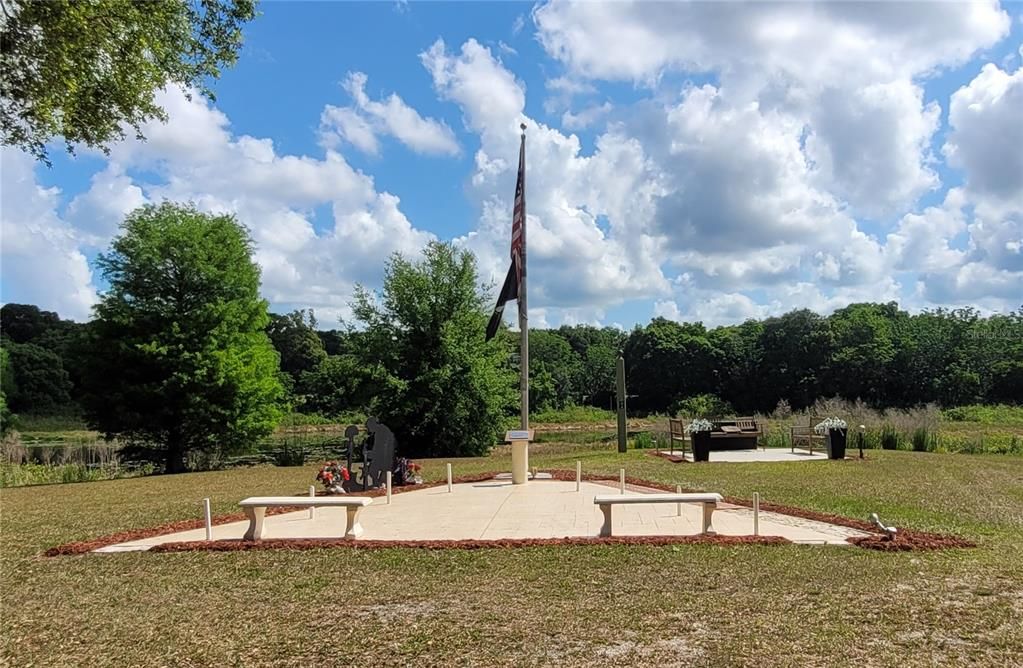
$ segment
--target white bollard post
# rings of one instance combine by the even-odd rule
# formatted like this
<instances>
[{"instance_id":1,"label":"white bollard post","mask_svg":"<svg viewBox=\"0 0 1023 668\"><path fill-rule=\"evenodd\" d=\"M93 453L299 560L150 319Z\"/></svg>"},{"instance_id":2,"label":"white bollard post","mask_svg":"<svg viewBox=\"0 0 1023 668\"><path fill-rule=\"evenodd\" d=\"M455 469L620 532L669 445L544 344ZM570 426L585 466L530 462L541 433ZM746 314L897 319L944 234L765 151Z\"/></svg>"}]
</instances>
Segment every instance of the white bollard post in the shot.
<instances>
[{"instance_id":1,"label":"white bollard post","mask_svg":"<svg viewBox=\"0 0 1023 668\"><path fill-rule=\"evenodd\" d=\"M314 485L309 485L309 494L310 498L315 498L316 494ZM315 518L315 507L310 506L309 511L309 519L311 520Z\"/></svg>"},{"instance_id":2,"label":"white bollard post","mask_svg":"<svg viewBox=\"0 0 1023 668\"><path fill-rule=\"evenodd\" d=\"M204 498L203 500L206 541L212 541L212 524L211 517L210 498Z\"/></svg>"},{"instance_id":3,"label":"white bollard post","mask_svg":"<svg viewBox=\"0 0 1023 668\"><path fill-rule=\"evenodd\" d=\"M678 502L677 507L677 516L682 517L682 504ZM676 494L682 494L682 487L680 484L676 486Z\"/></svg>"},{"instance_id":4,"label":"white bollard post","mask_svg":"<svg viewBox=\"0 0 1023 668\"><path fill-rule=\"evenodd\" d=\"M623 496L625 493L625 470L623 467L620 471L620 492Z\"/></svg>"},{"instance_id":5,"label":"white bollard post","mask_svg":"<svg viewBox=\"0 0 1023 668\"><path fill-rule=\"evenodd\" d=\"M760 496L758 492L754 492L753 497L753 525L754 529L753 532L754 536L759 536L759 516Z\"/></svg>"},{"instance_id":6,"label":"white bollard post","mask_svg":"<svg viewBox=\"0 0 1023 668\"><path fill-rule=\"evenodd\" d=\"M578 492L580 491L581 477L581 461L576 461L576 491Z\"/></svg>"},{"instance_id":7,"label":"white bollard post","mask_svg":"<svg viewBox=\"0 0 1023 668\"><path fill-rule=\"evenodd\" d=\"M448 492L451 493L452 491L452 467L450 463L447 463L446 467L447 475L447 482Z\"/></svg>"},{"instance_id":8,"label":"white bollard post","mask_svg":"<svg viewBox=\"0 0 1023 668\"><path fill-rule=\"evenodd\" d=\"M387 470L386 475L386 502L388 505L391 503L392 487L392 472Z\"/></svg>"}]
</instances>

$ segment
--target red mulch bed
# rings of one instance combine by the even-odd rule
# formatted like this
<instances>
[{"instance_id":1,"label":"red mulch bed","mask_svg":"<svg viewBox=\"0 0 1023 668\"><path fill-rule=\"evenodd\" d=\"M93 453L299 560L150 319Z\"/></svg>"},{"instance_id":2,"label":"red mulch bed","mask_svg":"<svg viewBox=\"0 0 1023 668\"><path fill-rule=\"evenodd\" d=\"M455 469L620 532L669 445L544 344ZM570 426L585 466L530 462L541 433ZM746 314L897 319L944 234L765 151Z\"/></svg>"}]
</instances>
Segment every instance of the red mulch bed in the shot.
<instances>
[{"instance_id":1,"label":"red mulch bed","mask_svg":"<svg viewBox=\"0 0 1023 668\"><path fill-rule=\"evenodd\" d=\"M878 535L848 539L849 542L862 548L889 552L939 550L977 547L976 543L959 537L935 534L931 533L900 529L894 538Z\"/></svg>"},{"instance_id":2,"label":"red mulch bed","mask_svg":"<svg viewBox=\"0 0 1023 668\"><path fill-rule=\"evenodd\" d=\"M651 536L575 537L539 539L404 541L385 541L330 539L270 539L258 541L223 540L168 543L152 547L151 552L212 551L244 551L258 549L310 549L328 547L344 547L360 549L374 549L408 547L434 549L462 549L578 545L651 545L696 544L732 545L745 544L789 544L789 540L779 537L697 535L693 536ZM894 540L876 533L876 527L868 522L827 513L767 502L760 502L761 510L839 525L870 532L872 536L847 539L850 543L866 549L889 551L933 550L977 547L974 542L954 536L900 529ZM54 556L83 554L105 546L176 532L202 528L205 522L200 518L173 522L149 528L121 532L86 541L73 542L48 549L43 556ZM625 484L675 493L676 486L627 476ZM392 488L392 495L446 485L446 480ZM454 483L473 483L492 479L497 475L494 471L452 478ZM213 517L213 526L246 520L243 512ZM620 479L612 475L583 473L584 481L618 483ZM551 470L550 474L554 480L575 481L575 472L568 470ZM752 508L752 500L725 496L724 502ZM267 515L281 514L303 509L298 507L281 507L267 509ZM387 494L384 488L358 492L358 496L377 497ZM682 489L686 493L700 490Z\"/></svg>"},{"instance_id":3,"label":"red mulch bed","mask_svg":"<svg viewBox=\"0 0 1023 668\"><path fill-rule=\"evenodd\" d=\"M674 463L689 463L687 459L683 456L669 454L668 452L654 450L647 453L651 456L662 458Z\"/></svg>"}]
</instances>

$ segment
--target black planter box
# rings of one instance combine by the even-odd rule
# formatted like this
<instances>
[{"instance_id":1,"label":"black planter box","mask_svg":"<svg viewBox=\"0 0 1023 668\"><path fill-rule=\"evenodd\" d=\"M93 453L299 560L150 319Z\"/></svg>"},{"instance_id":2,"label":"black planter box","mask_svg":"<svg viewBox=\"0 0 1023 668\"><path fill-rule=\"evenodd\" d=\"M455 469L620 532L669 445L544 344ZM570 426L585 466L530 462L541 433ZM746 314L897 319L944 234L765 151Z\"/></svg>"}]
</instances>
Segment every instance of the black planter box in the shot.
<instances>
[{"instance_id":1,"label":"black planter box","mask_svg":"<svg viewBox=\"0 0 1023 668\"><path fill-rule=\"evenodd\" d=\"M827 455L829 459L845 459L847 436L847 429L832 429L827 431L826 440Z\"/></svg>"},{"instance_id":2,"label":"black planter box","mask_svg":"<svg viewBox=\"0 0 1023 668\"><path fill-rule=\"evenodd\" d=\"M695 432L691 434L694 462L709 461L709 454L711 447L711 432Z\"/></svg>"}]
</instances>

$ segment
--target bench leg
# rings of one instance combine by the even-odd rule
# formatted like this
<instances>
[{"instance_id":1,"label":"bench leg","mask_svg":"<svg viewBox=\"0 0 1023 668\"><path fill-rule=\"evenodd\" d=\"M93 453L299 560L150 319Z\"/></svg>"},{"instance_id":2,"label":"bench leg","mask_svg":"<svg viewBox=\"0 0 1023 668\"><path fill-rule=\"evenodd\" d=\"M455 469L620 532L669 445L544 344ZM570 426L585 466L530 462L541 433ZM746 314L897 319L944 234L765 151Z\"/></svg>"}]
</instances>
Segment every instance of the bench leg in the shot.
<instances>
[{"instance_id":1,"label":"bench leg","mask_svg":"<svg viewBox=\"0 0 1023 668\"><path fill-rule=\"evenodd\" d=\"M361 535L364 531L358 521L358 514L361 509L361 506L348 506L346 509L346 529L344 538L349 539L354 539Z\"/></svg>"},{"instance_id":2,"label":"bench leg","mask_svg":"<svg viewBox=\"0 0 1023 668\"><path fill-rule=\"evenodd\" d=\"M603 523L599 535L602 537L608 537L612 535L612 506L609 504L604 504L599 506L603 514Z\"/></svg>"},{"instance_id":3,"label":"bench leg","mask_svg":"<svg viewBox=\"0 0 1023 668\"><path fill-rule=\"evenodd\" d=\"M707 534L716 534L717 532L713 529L712 520L713 513L716 508L716 502L712 502L708 503L703 503L702 524L702 533Z\"/></svg>"},{"instance_id":4,"label":"bench leg","mask_svg":"<svg viewBox=\"0 0 1023 668\"><path fill-rule=\"evenodd\" d=\"M266 508L258 506L248 506L244 508L246 516L249 520L249 526L244 536L243 540L261 540L263 533L264 520Z\"/></svg>"}]
</instances>

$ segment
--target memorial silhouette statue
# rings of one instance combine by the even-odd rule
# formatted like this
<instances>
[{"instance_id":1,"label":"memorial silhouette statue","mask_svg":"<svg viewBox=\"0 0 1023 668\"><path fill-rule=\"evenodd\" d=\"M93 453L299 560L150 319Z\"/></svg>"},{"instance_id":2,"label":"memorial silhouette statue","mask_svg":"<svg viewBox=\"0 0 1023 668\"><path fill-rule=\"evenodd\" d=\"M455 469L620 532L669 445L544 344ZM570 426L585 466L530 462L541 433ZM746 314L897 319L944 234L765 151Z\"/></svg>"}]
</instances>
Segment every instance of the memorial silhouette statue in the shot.
<instances>
[{"instance_id":1,"label":"memorial silhouette statue","mask_svg":"<svg viewBox=\"0 0 1023 668\"><path fill-rule=\"evenodd\" d=\"M347 445L346 460L346 466L350 475L350 479L342 483L344 490L349 493L355 490L357 485L359 484L356 480L353 468L353 460L356 444L355 440L360 431L358 425L349 425L346 429L344 433Z\"/></svg>"},{"instance_id":2,"label":"memorial silhouette statue","mask_svg":"<svg viewBox=\"0 0 1023 668\"><path fill-rule=\"evenodd\" d=\"M368 436L363 448L363 472L362 477L363 489L384 485L386 472L393 470L396 443L393 432L374 417L370 417L367 421L366 426Z\"/></svg>"}]
</instances>

